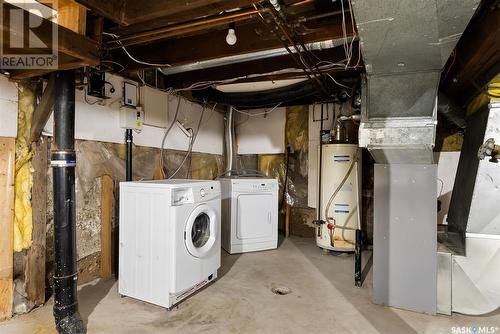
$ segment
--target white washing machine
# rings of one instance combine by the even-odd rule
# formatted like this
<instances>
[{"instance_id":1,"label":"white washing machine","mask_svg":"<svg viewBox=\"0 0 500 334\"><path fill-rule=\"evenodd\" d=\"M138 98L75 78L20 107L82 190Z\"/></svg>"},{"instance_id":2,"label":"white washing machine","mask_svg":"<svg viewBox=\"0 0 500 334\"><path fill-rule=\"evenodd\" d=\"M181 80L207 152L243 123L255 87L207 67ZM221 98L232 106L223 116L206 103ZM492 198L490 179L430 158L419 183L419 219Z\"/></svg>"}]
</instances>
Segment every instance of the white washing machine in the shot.
<instances>
[{"instance_id":1,"label":"white washing machine","mask_svg":"<svg viewBox=\"0 0 500 334\"><path fill-rule=\"evenodd\" d=\"M273 249L277 248L278 234L278 183L276 179L264 178L250 178L241 177L237 178L220 178L222 193L222 247L230 254Z\"/></svg>"},{"instance_id":2,"label":"white washing machine","mask_svg":"<svg viewBox=\"0 0 500 334\"><path fill-rule=\"evenodd\" d=\"M220 233L221 190L219 181L187 180L164 180L160 181L128 182L120 182L119 260L119 294L168 308L184 299L205 285L216 279L221 260Z\"/></svg>"}]
</instances>

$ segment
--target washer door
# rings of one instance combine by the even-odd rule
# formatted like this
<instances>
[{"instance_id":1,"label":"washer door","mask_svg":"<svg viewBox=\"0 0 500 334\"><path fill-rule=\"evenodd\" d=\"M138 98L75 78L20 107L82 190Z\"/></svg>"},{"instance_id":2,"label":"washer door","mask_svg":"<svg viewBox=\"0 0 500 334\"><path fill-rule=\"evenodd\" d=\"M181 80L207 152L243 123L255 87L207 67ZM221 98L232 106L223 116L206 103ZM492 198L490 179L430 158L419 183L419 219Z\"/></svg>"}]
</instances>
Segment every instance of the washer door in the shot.
<instances>
[{"instance_id":1,"label":"washer door","mask_svg":"<svg viewBox=\"0 0 500 334\"><path fill-rule=\"evenodd\" d=\"M193 256L201 258L209 254L215 243L217 234L217 222L218 218L214 210L210 206L203 204L194 209L188 218L184 235L186 247L189 253Z\"/></svg>"}]
</instances>

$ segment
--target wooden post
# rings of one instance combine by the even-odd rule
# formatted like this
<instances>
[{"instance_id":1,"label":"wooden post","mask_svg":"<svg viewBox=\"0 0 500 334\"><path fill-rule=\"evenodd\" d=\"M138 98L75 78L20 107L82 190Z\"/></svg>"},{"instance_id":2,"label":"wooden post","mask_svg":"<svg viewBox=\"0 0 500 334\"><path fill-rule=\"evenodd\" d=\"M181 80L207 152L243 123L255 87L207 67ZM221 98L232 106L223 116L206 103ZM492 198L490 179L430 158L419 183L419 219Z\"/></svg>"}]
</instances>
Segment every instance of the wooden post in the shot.
<instances>
[{"instance_id":1,"label":"wooden post","mask_svg":"<svg viewBox=\"0 0 500 334\"><path fill-rule=\"evenodd\" d=\"M289 205L287 204L285 204L285 238L288 238L289 236L289 232L290 232L289 228L290 224L290 213L291 209Z\"/></svg>"},{"instance_id":2,"label":"wooden post","mask_svg":"<svg viewBox=\"0 0 500 334\"><path fill-rule=\"evenodd\" d=\"M32 160L32 165L34 170L33 175L32 200L31 199L32 209L32 246L27 250L25 272L26 292L29 300L37 306L41 305L45 303L45 282L46 270L45 265L46 261L46 225L47 193L48 149L47 140L43 138L33 145L34 154Z\"/></svg>"},{"instance_id":3,"label":"wooden post","mask_svg":"<svg viewBox=\"0 0 500 334\"><path fill-rule=\"evenodd\" d=\"M14 210L14 179L15 157L15 138L10 138L0 137L0 320L9 319L12 315L13 289L13 232Z\"/></svg>"},{"instance_id":4,"label":"wooden post","mask_svg":"<svg viewBox=\"0 0 500 334\"><path fill-rule=\"evenodd\" d=\"M103 175L101 178L101 255L100 274L102 278L107 279L112 278L112 225L113 203L113 179L108 175Z\"/></svg>"}]
</instances>

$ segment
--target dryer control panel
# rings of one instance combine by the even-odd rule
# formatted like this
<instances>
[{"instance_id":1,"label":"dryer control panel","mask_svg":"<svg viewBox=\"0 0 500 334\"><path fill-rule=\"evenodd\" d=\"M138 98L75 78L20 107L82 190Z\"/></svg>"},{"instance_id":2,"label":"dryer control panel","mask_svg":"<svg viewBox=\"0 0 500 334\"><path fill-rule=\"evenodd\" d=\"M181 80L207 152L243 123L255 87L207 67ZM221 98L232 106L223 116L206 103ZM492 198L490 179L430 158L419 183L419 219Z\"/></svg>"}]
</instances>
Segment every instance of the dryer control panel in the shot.
<instances>
[{"instance_id":1,"label":"dryer control panel","mask_svg":"<svg viewBox=\"0 0 500 334\"><path fill-rule=\"evenodd\" d=\"M277 191L278 187L277 180L273 179L263 179L261 180L255 179L250 180L234 180L232 184L232 192L256 193L267 192L272 192Z\"/></svg>"}]
</instances>

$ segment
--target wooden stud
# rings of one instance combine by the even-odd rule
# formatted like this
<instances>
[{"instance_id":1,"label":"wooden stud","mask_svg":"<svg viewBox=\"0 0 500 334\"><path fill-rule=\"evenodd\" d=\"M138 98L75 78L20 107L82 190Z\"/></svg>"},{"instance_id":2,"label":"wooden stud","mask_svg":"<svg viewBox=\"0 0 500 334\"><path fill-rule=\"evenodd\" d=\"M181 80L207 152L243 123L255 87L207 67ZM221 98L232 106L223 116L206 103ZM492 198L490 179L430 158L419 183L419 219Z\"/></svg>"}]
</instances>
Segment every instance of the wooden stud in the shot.
<instances>
[{"instance_id":1,"label":"wooden stud","mask_svg":"<svg viewBox=\"0 0 500 334\"><path fill-rule=\"evenodd\" d=\"M15 138L0 137L0 320L9 319L12 315L13 289L13 233L14 211L14 180L15 158Z\"/></svg>"},{"instance_id":2,"label":"wooden stud","mask_svg":"<svg viewBox=\"0 0 500 334\"><path fill-rule=\"evenodd\" d=\"M46 226L47 220L46 216L47 200L47 182L48 160L48 148L47 139L42 139L33 145L34 154L32 160L32 165L34 170L33 175L32 202L32 219L33 223L32 238L32 246L27 250L25 272L26 292L29 299L36 307L45 303L45 280L46 270L45 265L46 261Z\"/></svg>"},{"instance_id":3,"label":"wooden stud","mask_svg":"<svg viewBox=\"0 0 500 334\"><path fill-rule=\"evenodd\" d=\"M100 274L102 278L107 279L112 278L112 225L113 203L113 179L108 175L102 175L101 180L101 254Z\"/></svg>"},{"instance_id":4,"label":"wooden stud","mask_svg":"<svg viewBox=\"0 0 500 334\"><path fill-rule=\"evenodd\" d=\"M289 230L290 224L290 213L291 209L289 205L287 204L285 204L285 238L288 238L290 233L290 228Z\"/></svg>"},{"instance_id":5,"label":"wooden stud","mask_svg":"<svg viewBox=\"0 0 500 334\"><path fill-rule=\"evenodd\" d=\"M55 94L55 76L51 75L50 79L45 89L42 94L41 100L35 108L32 117L30 135L30 141L33 142L38 141L40 137L44 127L51 113L54 104Z\"/></svg>"}]
</instances>

